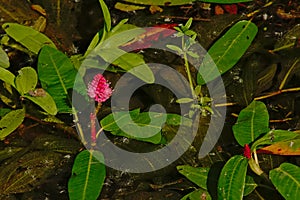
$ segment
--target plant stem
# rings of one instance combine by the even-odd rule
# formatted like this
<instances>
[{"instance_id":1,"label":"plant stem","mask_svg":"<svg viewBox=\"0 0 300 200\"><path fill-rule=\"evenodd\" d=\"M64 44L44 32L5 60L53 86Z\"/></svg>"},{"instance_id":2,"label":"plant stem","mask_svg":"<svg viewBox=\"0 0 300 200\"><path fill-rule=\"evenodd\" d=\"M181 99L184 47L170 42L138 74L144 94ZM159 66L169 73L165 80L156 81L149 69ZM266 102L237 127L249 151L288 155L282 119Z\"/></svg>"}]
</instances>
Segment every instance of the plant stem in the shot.
<instances>
[{"instance_id":1,"label":"plant stem","mask_svg":"<svg viewBox=\"0 0 300 200\"><path fill-rule=\"evenodd\" d=\"M254 98L254 100L259 100L268 98L274 96L281 94L281 93L292 92L300 91L300 87L296 87L298 88L292 88L279 90L274 92L270 93L269 94Z\"/></svg>"},{"instance_id":2,"label":"plant stem","mask_svg":"<svg viewBox=\"0 0 300 200\"><path fill-rule=\"evenodd\" d=\"M195 95L194 88L191 75L188 61L187 56L187 54L184 48L185 48L184 37L183 35L182 40L182 48L184 51L183 50L184 54L183 52L184 59L184 63L186 70L190 86L190 88L194 99Z\"/></svg>"},{"instance_id":3,"label":"plant stem","mask_svg":"<svg viewBox=\"0 0 300 200\"><path fill-rule=\"evenodd\" d=\"M80 122L79 124L79 119L76 111L74 107L72 105L72 110L74 117L74 123L76 124L78 132L79 132L81 139L82 143L85 145L87 144L86 140L85 140L82 128Z\"/></svg>"}]
</instances>

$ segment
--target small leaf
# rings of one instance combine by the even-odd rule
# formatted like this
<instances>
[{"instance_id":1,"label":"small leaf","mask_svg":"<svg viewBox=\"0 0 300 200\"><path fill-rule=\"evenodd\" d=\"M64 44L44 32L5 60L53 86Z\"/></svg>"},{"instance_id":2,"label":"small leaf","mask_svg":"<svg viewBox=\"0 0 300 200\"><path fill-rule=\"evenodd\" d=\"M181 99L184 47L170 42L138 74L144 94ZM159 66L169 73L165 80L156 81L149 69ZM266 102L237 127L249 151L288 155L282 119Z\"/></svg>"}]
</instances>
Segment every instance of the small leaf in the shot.
<instances>
[{"instance_id":1,"label":"small leaf","mask_svg":"<svg viewBox=\"0 0 300 200\"><path fill-rule=\"evenodd\" d=\"M3 117L1 118L0 123L0 140L4 140L6 136L7 136L15 130L23 121L25 117L25 109L17 109L19 110L15 110L11 111Z\"/></svg>"},{"instance_id":2,"label":"small leaf","mask_svg":"<svg viewBox=\"0 0 300 200\"><path fill-rule=\"evenodd\" d=\"M34 89L36 87L38 80L37 74L35 70L31 67L23 67L22 69L18 71L19 75L15 78L15 82L16 88L21 95L23 95Z\"/></svg>"},{"instance_id":3,"label":"small leaf","mask_svg":"<svg viewBox=\"0 0 300 200\"><path fill-rule=\"evenodd\" d=\"M198 189L186 195L182 198L179 200L203 200L201 199L206 200L210 200L212 199L210 195L207 190L205 190L201 188Z\"/></svg>"},{"instance_id":4,"label":"small leaf","mask_svg":"<svg viewBox=\"0 0 300 200\"><path fill-rule=\"evenodd\" d=\"M70 200L83 200L87 199L92 200L96 200L100 194L106 175L106 171L104 163L104 158L101 152L92 150L91 151L85 150L77 155L73 165L72 171L72 175L68 183L68 191Z\"/></svg>"},{"instance_id":5,"label":"small leaf","mask_svg":"<svg viewBox=\"0 0 300 200\"><path fill-rule=\"evenodd\" d=\"M180 165L182 166L177 166L177 168L178 172L185 176L187 178L194 183L203 189L207 190L207 179L210 168L197 168L187 165Z\"/></svg>"},{"instance_id":6,"label":"small leaf","mask_svg":"<svg viewBox=\"0 0 300 200\"><path fill-rule=\"evenodd\" d=\"M114 8L125 12L130 12L138 10L142 10L146 8L145 6L141 6L133 5L126 4L119 2L117 2L114 7L116 7Z\"/></svg>"},{"instance_id":7,"label":"small leaf","mask_svg":"<svg viewBox=\"0 0 300 200\"><path fill-rule=\"evenodd\" d=\"M184 54L183 53L183 50L179 47L175 45L166 45L166 47L176 52L180 55Z\"/></svg>"},{"instance_id":8,"label":"small leaf","mask_svg":"<svg viewBox=\"0 0 300 200\"><path fill-rule=\"evenodd\" d=\"M2 27L8 35L21 44L31 51L37 55L39 51L43 46L48 45L52 47L52 48L56 48L54 44L48 37L34 29L30 27L25 26L15 23L6 23L2 25Z\"/></svg>"},{"instance_id":9,"label":"small leaf","mask_svg":"<svg viewBox=\"0 0 300 200\"><path fill-rule=\"evenodd\" d=\"M9 58L5 51L0 47L0 67L4 68L8 68L10 66L9 59Z\"/></svg>"},{"instance_id":10,"label":"small leaf","mask_svg":"<svg viewBox=\"0 0 300 200\"><path fill-rule=\"evenodd\" d=\"M17 87L15 85L14 79L15 81L15 75L10 72L10 71L0 67L0 80L1 80L13 86L13 87Z\"/></svg>"},{"instance_id":11,"label":"small leaf","mask_svg":"<svg viewBox=\"0 0 300 200\"><path fill-rule=\"evenodd\" d=\"M208 51L207 55L204 58L199 68L199 72L197 76L197 83L200 85L206 84L208 82L223 74L233 67L239 60L243 55L251 44L257 33L258 29L256 25L250 21L243 20L238 22L232 27L218 40L213 45Z\"/></svg>"},{"instance_id":12,"label":"small leaf","mask_svg":"<svg viewBox=\"0 0 300 200\"><path fill-rule=\"evenodd\" d=\"M244 191L248 162L247 158L244 157L239 155L236 155L227 161L221 172L220 177L218 183L218 199L221 200L228 199L242 200Z\"/></svg>"},{"instance_id":13,"label":"small leaf","mask_svg":"<svg viewBox=\"0 0 300 200\"><path fill-rule=\"evenodd\" d=\"M253 177L247 175L246 177L245 184L244 192L243 196L246 196L249 195L252 191L253 193L254 189L259 185L254 181Z\"/></svg>"},{"instance_id":14,"label":"small leaf","mask_svg":"<svg viewBox=\"0 0 300 200\"><path fill-rule=\"evenodd\" d=\"M192 57L195 58L199 58L199 55L198 54L191 51L187 51L187 54Z\"/></svg>"},{"instance_id":15,"label":"small leaf","mask_svg":"<svg viewBox=\"0 0 300 200\"><path fill-rule=\"evenodd\" d=\"M24 95L24 97L25 97L33 102L39 106L45 111L51 115L56 115L58 111L57 107L54 100L51 95L47 92L46 91L44 96L36 96Z\"/></svg>"},{"instance_id":16,"label":"small leaf","mask_svg":"<svg viewBox=\"0 0 300 200\"><path fill-rule=\"evenodd\" d=\"M71 112L71 100L68 94L68 90L72 89L74 84L75 79L77 72L74 68L71 62L67 56L61 52L55 49L48 46L44 46L41 51L38 58L38 75L41 82L42 86L53 98L57 106L59 112Z\"/></svg>"},{"instance_id":17,"label":"small leaf","mask_svg":"<svg viewBox=\"0 0 300 200\"><path fill-rule=\"evenodd\" d=\"M271 170L269 175L270 179L282 196L287 200L295 200L299 198L300 194L300 167L297 166L289 163L283 163L278 168Z\"/></svg>"},{"instance_id":18,"label":"small leaf","mask_svg":"<svg viewBox=\"0 0 300 200\"><path fill-rule=\"evenodd\" d=\"M181 99L177 99L176 102L176 103L180 103L178 104L183 103L189 103L195 101L193 99L189 98L179 98Z\"/></svg>"},{"instance_id":19,"label":"small leaf","mask_svg":"<svg viewBox=\"0 0 300 200\"><path fill-rule=\"evenodd\" d=\"M233 126L233 130L235 138L240 145L243 146L252 142L256 140L260 135L268 132L269 130L269 117L267 109L264 103L257 101L253 101L251 104L241 111L238 117L237 123Z\"/></svg>"}]
</instances>

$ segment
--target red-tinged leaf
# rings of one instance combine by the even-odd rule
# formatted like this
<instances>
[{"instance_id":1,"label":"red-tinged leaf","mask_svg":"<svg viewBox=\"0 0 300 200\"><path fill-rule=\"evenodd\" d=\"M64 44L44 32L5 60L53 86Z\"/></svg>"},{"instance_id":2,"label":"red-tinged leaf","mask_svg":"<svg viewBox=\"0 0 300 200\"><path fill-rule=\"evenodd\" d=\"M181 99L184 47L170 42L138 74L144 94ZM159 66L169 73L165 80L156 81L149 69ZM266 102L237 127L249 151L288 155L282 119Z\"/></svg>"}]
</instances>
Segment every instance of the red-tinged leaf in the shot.
<instances>
[{"instance_id":1,"label":"red-tinged leaf","mask_svg":"<svg viewBox=\"0 0 300 200\"><path fill-rule=\"evenodd\" d=\"M227 13L228 12L230 14L237 14L238 9L236 4L231 4L229 5L223 5L223 7Z\"/></svg>"},{"instance_id":2,"label":"red-tinged leaf","mask_svg":"<svg viewBox=\"0 0 300 200\"><path fill-rule=\"evenodd\" d=\"M257 150L257 153L271 154L282 155L295 156L300 155L300 139L292 139L294 140L285 141L276 143L272 145Z\"/></svg>"},{"instance_id":3,"label":"red-tinged leaf","mask_svg":"<svg viewBox=\"0 0 300 200\"><path fill-rule=\"evenodd\" d=\"M224 14L224 10L220 5L216 5L215 8L215 15L220 15Z\"/></svg>"},{"instance_id":4,"label":"red-tinged leaf","mask_svg":"<svg viewBox=\"0 0 300 200\"><path fill-rule=\"evenodd\" d=\"M133 51L150 48L154 44L160 39L170 36L176 32L176 30L174 29L172 29L176 26L178 26L178 24L162 24L151 27L145 28L145 32L140 35L133 40L121 46L121 50L122 49L128 52Z\"/></svg>"}]
</instances>

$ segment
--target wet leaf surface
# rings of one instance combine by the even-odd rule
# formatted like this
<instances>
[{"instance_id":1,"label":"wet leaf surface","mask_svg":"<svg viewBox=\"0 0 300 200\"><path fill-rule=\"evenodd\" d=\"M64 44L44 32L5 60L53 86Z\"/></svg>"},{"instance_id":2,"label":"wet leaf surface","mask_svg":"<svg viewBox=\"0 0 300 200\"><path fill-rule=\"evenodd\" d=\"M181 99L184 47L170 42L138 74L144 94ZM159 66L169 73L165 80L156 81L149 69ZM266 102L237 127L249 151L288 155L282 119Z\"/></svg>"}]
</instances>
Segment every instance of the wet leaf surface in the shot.
<instances>
[{"instance_id":1,"label":"wet leaf surface","mask_svg":"<svg viewBox=\"0 0 300 200\"><path fill-rule=\"evenodd\" d=\"M33 190L37 186L42 184L46 179L48 177L54 173L54 169L58 167L60 163L62 156L61 154L45 151L36 151L30 152L25 154L18 158L13 158L6 164L2 165L2 169L0 173L0 179L2 183L1 186L1 194L7 194L27 192Z\"/></svg>"}]
</instances>

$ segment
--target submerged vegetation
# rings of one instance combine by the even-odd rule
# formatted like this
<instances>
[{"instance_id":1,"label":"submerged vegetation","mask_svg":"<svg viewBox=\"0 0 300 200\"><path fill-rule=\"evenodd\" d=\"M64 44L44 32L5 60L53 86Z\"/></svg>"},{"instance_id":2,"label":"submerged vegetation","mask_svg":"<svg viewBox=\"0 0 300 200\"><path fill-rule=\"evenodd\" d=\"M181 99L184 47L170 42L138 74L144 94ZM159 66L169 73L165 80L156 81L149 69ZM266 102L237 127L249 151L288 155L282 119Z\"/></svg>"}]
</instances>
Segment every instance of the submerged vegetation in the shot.
<instances>
[{"instance_id":1,"label":"submerged vegetation","mask_svg":"<svg viewBox=\"0 0 300 200\"><path fill-rule=\"evenodd\" d=\"M73 49L72 53L63 50L58 42L42 31L46 22L46 12L40 5L31 5L41 16L39 26L34 26L13 22L5 22L2 26L4 33L1 38L0 59L0 161L1 199L25 199L48 198L47 194L54 199L163 199L167 198L176 199L265 199L269 196L294 200L300 196L300 169L299 164L300 146L298 100L300 88L296 80L299 76L299 24L298 18L300 5L291 0L289 6L298 10L290 13L280 10L275 11L282 20L294 20L288 31L278 38L266 37L269 33L265 20L261 23L256 17L263 14L275 1L263 1L257 4L248 0L162 1L132 1L116 2L115 8L128 12L143 9L150 5L150 12L161 12L169 7L190 4L200 5L204 14L214 6L216 16L225 11L237 16L237 4L244 9L245 14L217 27L212 26L214 34L210 35L201 32L201 27L194 25L198 21L209 24L211 15L203 21L203 16L190 17L187 9L185 18L177 17L185 23L159 24L144 28L131 24L129 19L121 19L115 22L104 0L99 0L103 19L103 28L96 33L83 52L79 53ZM23 66L16 68L14 53L28 61ZM146 155L150 152L171 153L162 158ZM207 37L212 37L210 44L201 46L197 41ZM119 150L128 152L127 156L119 157ZM53 182L57 185L41 190L44 186L50 186ZM164 108L152 106L160 103ZM169 15L168 20L177 18ZM0 3L0 10L6 8Z\"/></svg>"}]
</instances>

